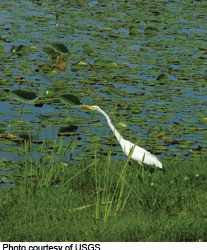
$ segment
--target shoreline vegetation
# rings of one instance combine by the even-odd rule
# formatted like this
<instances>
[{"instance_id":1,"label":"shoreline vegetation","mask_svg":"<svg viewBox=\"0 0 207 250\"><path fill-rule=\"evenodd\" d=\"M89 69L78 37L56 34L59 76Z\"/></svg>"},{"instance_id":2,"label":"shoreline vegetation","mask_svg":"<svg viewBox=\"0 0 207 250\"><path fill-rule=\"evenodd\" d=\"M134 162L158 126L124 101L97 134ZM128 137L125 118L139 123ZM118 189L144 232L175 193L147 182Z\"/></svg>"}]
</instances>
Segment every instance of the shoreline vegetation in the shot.
<instances>
[{"instance_id":1,"label":"shoreline vegetation","mask_svg":"<svg viewBox=\"0 0 207 250\"><path fill-rule=\"evenodd\" d=\"M80 162L74 163L64 161L66 147L62 147L62 142L58 141L59 155L52 154L50 158L46 160L47 153L42 152L43 157L39 164L29 153L29 143L25 143L23 150L21 177L16 179L15 183L17 187L13 188L9 191L3 191L0 197L0 241L105 241L130 241L141 242L162 241L166 242L179 241L207 241L207 222L206 206L207 200L206 179L207 156L202 155L186 160L180 159L168 160L167 157L161 159L163 164L163 170L145 165L140 165L129 157L124 160L112 160L110 148L106 159L94 151L94 158L86 155Z\"/></svg>"}]
</instances>

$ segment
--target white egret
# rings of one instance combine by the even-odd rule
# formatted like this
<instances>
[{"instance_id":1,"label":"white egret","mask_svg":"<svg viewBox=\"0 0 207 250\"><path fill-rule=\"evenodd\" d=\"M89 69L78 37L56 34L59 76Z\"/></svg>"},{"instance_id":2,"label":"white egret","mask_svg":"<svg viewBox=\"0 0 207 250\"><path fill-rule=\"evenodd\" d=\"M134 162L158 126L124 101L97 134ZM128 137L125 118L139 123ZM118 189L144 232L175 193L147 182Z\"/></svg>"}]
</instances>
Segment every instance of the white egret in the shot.
<instances>
[{"instance_id":1,"label":"white egret","mask_svg":"<svg viewBox=\"0 0 207 250\"><path fill-rule=\"evenodd\" d=\"M121 146L124 152L127 156L129 155L131 148L133 151L131 158L137 161L141 164L142 162L147 164L150 165L154 165L160 168L162 168L162 165L158 158L156 157L146 150L138 146L136 146L131 142L124 139L115 128L112 123L109 117L102 109L97 106L80 105L83 107L88 108L90 108L89 109L97 111L103 114L105 117L107 121L109 126L115 135ZM143 160L144 158L144 162Z\"/></svg>"}]
</instances>

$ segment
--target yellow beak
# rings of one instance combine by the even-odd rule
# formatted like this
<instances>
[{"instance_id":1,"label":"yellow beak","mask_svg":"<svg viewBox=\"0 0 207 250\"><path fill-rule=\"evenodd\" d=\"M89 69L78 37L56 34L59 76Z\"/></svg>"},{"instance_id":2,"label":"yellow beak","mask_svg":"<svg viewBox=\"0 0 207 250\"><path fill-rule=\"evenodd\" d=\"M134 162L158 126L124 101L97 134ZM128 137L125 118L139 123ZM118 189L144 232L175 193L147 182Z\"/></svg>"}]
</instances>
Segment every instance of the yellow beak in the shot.
<instances>
[{"instance_id":1,"label":"yellow beak","mask_svg":"<svg viewBox=\"0 0 207 250\"><path fill-rule=\"evenodd\" d=\"M80 105L81 107L90 108L93 106L84 105Z\"/></svg>"}]
</instances>

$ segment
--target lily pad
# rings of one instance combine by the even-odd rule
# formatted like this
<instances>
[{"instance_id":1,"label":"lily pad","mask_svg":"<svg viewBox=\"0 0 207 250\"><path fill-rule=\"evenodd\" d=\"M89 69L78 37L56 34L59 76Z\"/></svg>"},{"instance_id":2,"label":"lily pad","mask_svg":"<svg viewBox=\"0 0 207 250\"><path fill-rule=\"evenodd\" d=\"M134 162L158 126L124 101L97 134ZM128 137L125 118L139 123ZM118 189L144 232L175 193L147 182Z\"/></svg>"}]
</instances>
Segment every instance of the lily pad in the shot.
<instances>
[{"instance_id":1,"label":"lily pad","mask_svg":"<svg viewBox=\"0 0 207 250\"><path fill-rule=\"evenodd\" d=\"M164 74L160 74L157 78L156 80L160 80L158 81L162 80L166 81L169 80L168 76Z\"/></svg>"},{"instance_id":2,"label":"lily pad","mask_svg":"<svg viewBox=\"0 0 207 250\"><path fill-rule=\"evenodd\" d=\"M82 48L87 51L91 51L92 49L93 48L89 45L83 45Z\"/></svg>"},{"instance_id":3,"label":"lily pad","mask_svg":"<svg viewBox=\"0 0 207 250\"><path fill-rule=\"evenodd\" d=\"M70 55L70 53L66 46L64 44L58 43L52 43L50 44L49 44L44 47L43 48L46 53L53 59L57 57L58 56L60 56L65 59Z\"/></svg>"},{"instance_id":4,"label":"lily pad","mask_svg":"<svg viewBox=\"0 0 207 250\"><path fill-rule=\"evenodd\" d=\"M154 35L158 30L156 28L148 27L144 29L145 36L146 35Z\"/></svg>"},{"instance_id":5,"label":"lily pad","mask_svg":"<svg viewBox=\"0 0 207 250\"><path fill-rule=\"evenodd\" d=\"M106 61L103 65L104 67L111 68L116 68L117 66L118 65L114 62L110 60Z\"/></svg>"},{"instance_id":6,"label":"lily pad","mask_svg":"<svg viewBox=\"0 0 207 250\"><path fill-rule=\"evenodd\" d=\"M59 56L61 55L52 48L48 47L43 47L43 49L48 55L49 56L52 58L57 58L55 57Z\"/></svg>"},{"instance_id":7,"label":"lily pad","mask_svg":"<svg viewBox=\"0 0 207 250\"><path fill-rule=\"evenodd\" d=\"M204 124L207 125L207 117L201 117L199 118L198 119L198 120L200 124Z\"/></svg>"},{"instance_id":8,"label":"lily pad","mask_svg":"<svg viewBox=\"0 0 207 250\"><path fill-rule=\"evenodd\" d=\"M42 119L41 122L42 127L45 127L51 124L51 123L52 122L47 119Z\"/></svg>"},{"instance_id":9,"label":"lily pad","mask_svg":"<svg viewBox=\"0 0 207 250\"><path fill-rule=\"evenodd\" d=\"M140 32L138 30L135 26L131 26L129 29L129 34L132 35L136 35Z\"/></svg>"},{"instance_id":10,"label":"lily pad","mask_svg":"<svg viewBox=\"0 0 207 250\"><path fill-rule=\"evenodd\" d=\"M1 177L0 180L0 184L5 183L12 183L12 179L5 177Z\"/></svg>"},{"instance_id":11,"label":"lily pad","mask_svg":"<svg viewBox=\"0 0 207 250\"><path fill-rule=\"evenodd\" d=\"M117 66L117 65L114 61L110 60L104 61L106 60L98 59L96 60L95 61L93 65L96 66L104 67L109 68L116 68Z\"/></svg>"},{"instance_id":12,"label":"lily pad","mask_svg":"<svg viewBox=\"0 0 207 250\"><path fill-rule=\"evenodd\" d=\"M53 50L63 55L66 54L70 53L69 52L69 51L65 45L60 43L52 43L50 44L51 48L55 49Z\"/></svg>"},{"instance_id":13,"label":"lily pad","mask_svg":"<svg viewBox=\"0 0 207 250\"><path fill-rule=\"evenodd\" d=\"M102 67L104 65L105 61L101 59L97 59L97 61L96 59L93 65L96 66L101 66Z\"/></svg>"},{"instance_id":14,"label":"lily pad","mask_svg":"<svg viewBox=\"0 0 207 250\"><path fill-rule=\"evenodd\" d=\"M3 46L1 44L0 46L0 53L5 53L5 50Z\"/></svg>"},{"instance_id":15,"label":"lily pad","mask_svg":"<svg viewBox=\"0 0 207 250\"><path fill-rule=\"evenodd\" d=\"M82 60L77 63L79 66L88 66L89 64L86 60Z\"/></svg>"},{"instance_id":16,"label":"lily pad","mask_svg":"<svg viewBox=\"0 0 207 250\"><path fill-rule=\"evenodd\" d=\"M6 125L1 122L0 123L0 131L1 133L5 133L6 129Z\"/></svg>"},{"instance_id":17,"label":"lily pad","mask_svg":"<svg viewBox=\"0 0 207 250\"><path fill-rule=\"evenodd\" d=\"M19 45L17 48L13 47L12 49L12 53L16 53L19 54L19 55L28 53L28 51L27 47L26 47L23 45Z\"/></svg>"},{"instance_id":18,"label":"lily pad","mask_svg":"<svg viewBox=\"0 0 207 250\"><path fill-rule=\"evenodd\" d=\"M91 140L92 143L97 142L101 141L100 140L100 136L98 135L96 135L92 137Z\"/></svg>"},{"instance_id":19,"label":"lily pad","mask_svg":"<svg viewBox=\"0 0 207 250\"><path fill-rule=\"evenodd\" d=\"M71 65L71 70L74 71L80 70L84 68L89 66L90 65L87 60L82 60L76 63Z\"/></svg>"},{"instance_id":20,"label":"lily pad","mask_svg":"<svg viewBox=\"0 0 207 250\"><path fill-rule=\"evenodd\" d=\"M35 46L34 45L30 45L29 48L29 50L33 52L37 51L38 48Z\"/></svg>"},{"instance_id":21,"label":"lily pad","mask_svg":"<svg viewBox=\"0 0 207 250\"><path fill-rule=\"evenodd\" d=\"M79 98L71 94L66 94L64 95L63 95L59 97L61 101L67 105L70 104L68 105L76 106L81 104Z\"/></svg>"},{"instance_id":22,"label":"lily pad","mask_svg":"<svg viewBox=\"0 0 207 250\"><path fill-rule=\"evenodd\" d=\"M104 72L102 75L103 78L110 79L112 78L111 74L107 72Z\"/></svg>"},{"instance_id":23,"label":"lily pad","mask_svg":"<svg viewBox=\"0 0 207 250\"><path fill-rule=\"evenodd\" d=\"M10 94L11 98L21 102L30 104L34 104L39 98L36 94L36 93L31 91L17 90L13 90L15 91L10 91Z\"/></svg>"}]
</instances>

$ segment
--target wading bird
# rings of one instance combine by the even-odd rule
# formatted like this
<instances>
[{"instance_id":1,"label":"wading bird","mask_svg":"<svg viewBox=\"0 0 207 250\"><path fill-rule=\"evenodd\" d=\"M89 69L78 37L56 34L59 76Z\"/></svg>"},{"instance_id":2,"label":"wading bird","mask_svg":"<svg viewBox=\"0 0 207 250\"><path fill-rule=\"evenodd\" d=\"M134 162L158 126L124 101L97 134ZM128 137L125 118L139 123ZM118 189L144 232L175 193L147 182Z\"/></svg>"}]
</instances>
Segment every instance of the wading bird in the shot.
<instances>
[{"instance_id":1,"label":"wading bird","mask_svg":"<svg viewBox=\"0 0 207 250\"><path fill-rule=\"evenodd\" d=\"M162 165L160 161L156 157L146 150L140 147L135 145L129 141L125 140L119 133L115 128L112 123L109 117L102 109L97 106L80 105L83 107L88 108L90 108L89 109L97 111L103 114L105 117L107 121L109 126L119 142L125 154L128 156L131 150L133 150L133 152L131 156L132 159L137 161L141 164L142 162L149 165L154 165L160 168L162 168Z\"/></svg>"}]
</instances>

